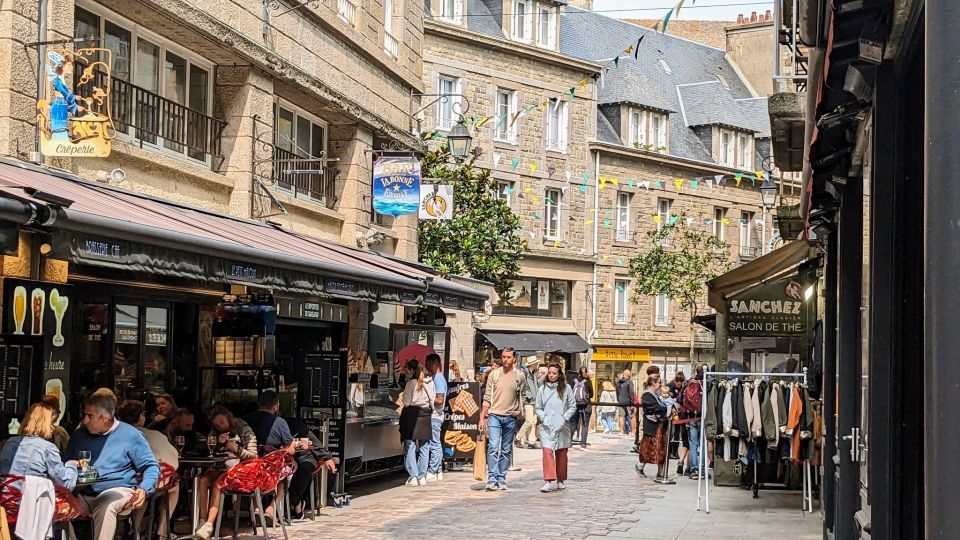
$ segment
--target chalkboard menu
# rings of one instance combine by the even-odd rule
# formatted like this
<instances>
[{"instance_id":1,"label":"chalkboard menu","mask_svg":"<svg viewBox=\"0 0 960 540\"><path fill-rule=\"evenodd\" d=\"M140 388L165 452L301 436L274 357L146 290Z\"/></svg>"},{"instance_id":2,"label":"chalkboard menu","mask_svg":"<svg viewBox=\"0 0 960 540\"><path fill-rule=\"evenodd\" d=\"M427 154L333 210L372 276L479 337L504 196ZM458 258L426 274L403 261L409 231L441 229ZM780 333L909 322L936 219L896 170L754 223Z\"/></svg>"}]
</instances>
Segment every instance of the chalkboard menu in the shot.
<instances>
[{"instance_id":1,"label":"chalkboard menu","mask_svg":"<svg viewBox=\"0 0 960 540\"><path fill-rule=\"evenodd\" d=\"M476 442L480 432L479 427L481 400L479 382L462 382L458 383L450 382L445 407L445 419L442 436L443 455L449 459L472 459L477 445Z\"/></svg>"},{"instance_id":2,"label":"chalkboard menu","mask_svg":"<svg viewBox=\"0 0 960 540\"><path fill-rule=\"evenodd\" d=\"M303 386L304 390L301 396L301 406L320 408L342 408L345 404L344 400L346 391L346 371L347 365L345 353L337 352L320 352L306 355L304 360L305 378Z\"/></svg>"},{"instance_id":3,"label":"chalkboard menu","mask_svg":"<svg viewBox=\"0 0 960 540\"><path fill-rule=\"evenodd\" d=\"M43 388L43 358L42 354L43 340L42 336L28 336L0 334L0 373L3 379L1 400L3 412L18 418L22 417L32 403L40 399Z\"/></svg>"}]
</instances>

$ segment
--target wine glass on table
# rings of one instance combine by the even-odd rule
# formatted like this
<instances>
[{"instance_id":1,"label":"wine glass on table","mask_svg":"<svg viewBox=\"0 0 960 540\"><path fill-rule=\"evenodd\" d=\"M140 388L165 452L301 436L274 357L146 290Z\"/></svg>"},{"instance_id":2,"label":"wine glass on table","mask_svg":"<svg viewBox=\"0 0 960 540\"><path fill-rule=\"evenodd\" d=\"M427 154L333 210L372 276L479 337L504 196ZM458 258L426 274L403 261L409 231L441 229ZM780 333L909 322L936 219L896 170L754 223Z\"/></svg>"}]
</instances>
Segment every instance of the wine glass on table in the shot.
<instances>
[{"instance_id":1,"label":"wine glass on table","mask_svg":"<svg viewBox=\"0 0 960 540\"><path fill-rule=\"evenodd\" d=\"M210 456L213 456L218 441L216 436L211 435L207 437L207 444L209 451Z\"/></svg>"},{"instance_id":2,"label":"wine glass on table","mask_svg":"<svg viewBox=\"0 0 960 540\"><path fill-rule=\"evenodd\" d=\"M174 444L178 452L178 456L182 456L183 451L186 445L185 436L179 435L174 437Z\"/></svg>"},{"instance_id":3,"label":"wine glass on table","mask_svg":"<svg viewBox=\"0 0 960 540\"><path fill-rule=\"evenodd\" d=\"M92 455L90 451L78 451L78 462L80 473L82 478L86 479L89 468Z\"/></svg>"}]
</instances>

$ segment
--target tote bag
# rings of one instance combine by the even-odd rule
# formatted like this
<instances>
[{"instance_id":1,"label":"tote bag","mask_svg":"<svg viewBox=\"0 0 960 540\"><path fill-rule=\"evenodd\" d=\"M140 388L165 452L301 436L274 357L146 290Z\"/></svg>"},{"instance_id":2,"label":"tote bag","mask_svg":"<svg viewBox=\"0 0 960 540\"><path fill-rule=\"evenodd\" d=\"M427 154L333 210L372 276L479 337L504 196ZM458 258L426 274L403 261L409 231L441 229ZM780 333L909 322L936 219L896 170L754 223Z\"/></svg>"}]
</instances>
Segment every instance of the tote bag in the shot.
<instances>
[{"instance_id":1,"label":"tote bag","mask_svg":"<svg viewBox=\"0 0 960 540\"><path fill-rule=\"evenodd\" d=\"M486 453L487 445L487 440L486 435L481 433L478 437L476 447L474 452L473 467L473 476L476 481L485 481L487 478Z\"/></svg>"}]
</instances>

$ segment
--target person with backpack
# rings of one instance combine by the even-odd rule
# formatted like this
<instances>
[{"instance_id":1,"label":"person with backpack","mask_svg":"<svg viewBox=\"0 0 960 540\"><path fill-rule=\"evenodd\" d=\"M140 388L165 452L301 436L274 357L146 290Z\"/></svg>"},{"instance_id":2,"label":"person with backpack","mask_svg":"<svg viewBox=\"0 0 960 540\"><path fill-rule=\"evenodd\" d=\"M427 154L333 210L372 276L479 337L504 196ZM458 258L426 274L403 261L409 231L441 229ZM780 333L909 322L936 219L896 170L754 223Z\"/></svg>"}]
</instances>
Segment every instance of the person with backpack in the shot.
<instances>
[{"instance_id":1,"label":"person with backpack","mask_svg":"<svg viewBox=\"0 0 960 540\"><path fill-rule=\"evenodd\" d=\"M580 433L580 444L581 448L587 448L587 440L592 414L592 402L594 393L589 371L586 366L580 367L578 377L574 380L573 387L573 395L576 405L576 411L573 417L573 430Z\"/></svg>"},{"instance_id":2,"label":"person with backpack","mask_svg":"<svg viewBox=\"0 0 960 540\"><path fill-rule=\"evenodd\" d=\"M703 366L696 368L696 376L692 379L686 381L681 388L679 397L680 411L680 418L679 423L686 428L688 448L690 478L695 480L699 478L699 470L701 455L700 441L703 392L702 382L703 378Z\"/></svg>"},{"instance_id":3,"label":"person with backpack","mask_svg":"<svg viewBox=\"0 0 960 540\"><path fill-rule=\"evenodd\" d=\"M631 410L634 405L636 395L632 378L632 371L628 368L623 371L621 376L616 383L616 389L617 401L621 408L622 412L622 426L621 433L625 435L630 435L631 419Z\"/></svg>"}]
</instances>

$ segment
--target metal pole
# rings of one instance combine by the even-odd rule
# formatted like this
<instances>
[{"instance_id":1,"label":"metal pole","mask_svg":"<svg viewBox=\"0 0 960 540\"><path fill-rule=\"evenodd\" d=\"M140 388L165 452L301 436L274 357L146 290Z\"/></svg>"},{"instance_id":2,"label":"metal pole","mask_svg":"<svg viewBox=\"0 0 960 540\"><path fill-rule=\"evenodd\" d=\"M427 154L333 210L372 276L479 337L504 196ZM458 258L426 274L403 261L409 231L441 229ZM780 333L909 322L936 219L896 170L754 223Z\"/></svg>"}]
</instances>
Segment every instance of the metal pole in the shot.
<instances>
[{"instance_id":1,"label":"metal pole","mask_svg":"<svg viewBox=\"0 0 960 540\"><path fill-rule=\"evenodd\" d=\"M823 484L821 488L824 509L823 516L825 529L830 531L834 530L836 483L834 457L836 453L836 410L837 382L836 371L837 361L836 352L837 322L837 241L835 232L827 236L826 264L824 294L823 353L823 414L824 434L822 454L823 458Z\"/></svg>"},{"instance_id":2,"label":"metal pole","mask_svg":"<svg viewBox=\"0 0 960 540\"><path fill-rule=\"evenodd\" d=\"M960 498L960 463L956 458L960 445L960 432L956 428L955 404L960 400L960 365L955 357L960 347L960 313L957 309L960 293L955 283L957 270L960 266L960 252L957 248L957 215L960 208L960 187L942 175L956 173L960 166L960 136L950 122L960 111L960 96L955 93L960 70L956 57L960 41L956 29L960 21L960 5L954 0L930 0L926 3L925 62L925 133L924 224L925 235L924 242L924 332L926 365L924 369L925 392L923 421L925 536L929 538L954 536L960 528L960 514L957 510L957 502Z\"/></svg>"}]
</instances>

